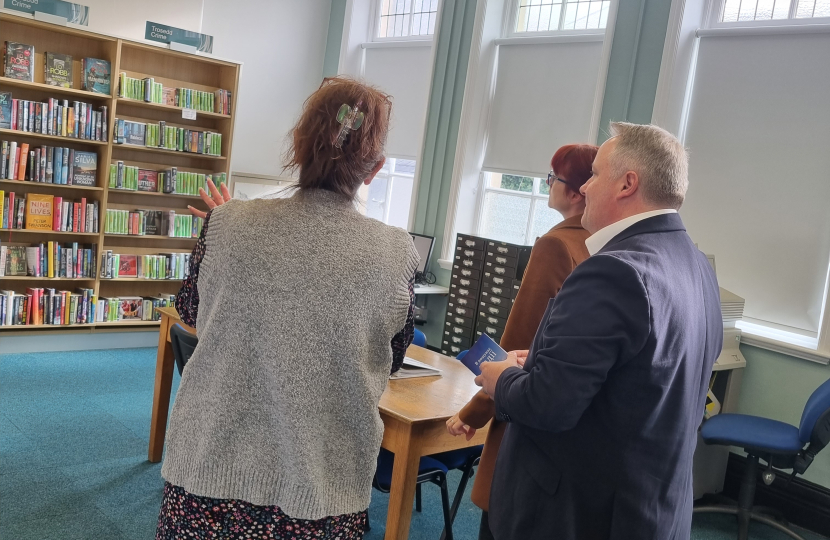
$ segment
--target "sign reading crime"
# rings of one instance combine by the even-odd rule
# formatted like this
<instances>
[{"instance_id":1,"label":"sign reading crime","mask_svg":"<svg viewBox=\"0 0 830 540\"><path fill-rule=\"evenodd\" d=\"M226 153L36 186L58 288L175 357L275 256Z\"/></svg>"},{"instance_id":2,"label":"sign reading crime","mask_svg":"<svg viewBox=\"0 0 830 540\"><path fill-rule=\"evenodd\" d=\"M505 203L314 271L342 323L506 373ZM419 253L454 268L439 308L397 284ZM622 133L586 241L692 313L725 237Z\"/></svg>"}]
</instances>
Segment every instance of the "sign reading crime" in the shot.
<instances>
[{"instance_id":1,"label":"sign reading crime","mask_svg":"<svg viewBox=\"0 0 830 540\"><path fill-rule=\"evenodd\" d=\"M194 47L199 51L208 53L212 53L213 37L211 36L189 31L166 25L147 21L145 33L145 39L158 42L165 43L175 42Z\"/></svg>"},{"instance_id":2,"label":"sign reading crime","mask_svg":"<svg viewBox=\"0 0 830 540\"><path fill-rule=\"evenodd\" d=\"M37 12L45 13L61 17L66 18L68 22L79 25L88 26L89 18L89 7L80 4L72 3L60 0L4 0L3 8L33 14Z\"/></svg>"}]
</instances>

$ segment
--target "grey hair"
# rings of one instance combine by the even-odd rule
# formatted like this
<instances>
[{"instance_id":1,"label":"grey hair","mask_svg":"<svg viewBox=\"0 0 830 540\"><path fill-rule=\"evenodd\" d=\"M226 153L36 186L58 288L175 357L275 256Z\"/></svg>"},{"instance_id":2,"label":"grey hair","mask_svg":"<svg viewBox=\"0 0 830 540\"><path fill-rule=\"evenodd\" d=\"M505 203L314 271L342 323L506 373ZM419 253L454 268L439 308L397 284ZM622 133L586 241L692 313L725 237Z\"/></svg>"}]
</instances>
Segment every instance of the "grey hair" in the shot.
<instances>
[{"instance_id":1,"label":"grey hair","mask_svg":"<svg viewBox=\"0 0 830 540\"><path fill-rule=\"evenodd\" d=\"M612 136L617 139L616 148L608 158L613 177L617 178L629 171L637 172L645 201L661 207L678 209L682 206L688 186L688 156L686 150L677 138L666 130L654 125L643 125L613 121L610 126Z\"/></svg>"}]
</instances>

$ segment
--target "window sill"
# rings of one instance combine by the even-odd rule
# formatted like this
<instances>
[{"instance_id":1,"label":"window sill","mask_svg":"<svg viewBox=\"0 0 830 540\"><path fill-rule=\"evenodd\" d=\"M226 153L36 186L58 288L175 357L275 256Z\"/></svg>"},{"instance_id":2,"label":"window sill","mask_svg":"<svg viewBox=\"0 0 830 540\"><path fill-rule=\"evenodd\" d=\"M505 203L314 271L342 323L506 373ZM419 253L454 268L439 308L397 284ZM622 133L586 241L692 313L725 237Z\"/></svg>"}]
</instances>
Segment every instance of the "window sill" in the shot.
<instances>
[{"instance_id":1,"label":"window sill","mask_svg":"<svg viewBox=\"0 0 830 540\"><path fill-rule=\"evenodd\" d=\"M451 270L453 262L452 260L444 259L438 259L438 263L440 267L441 268L445 270Z\"/></svg>"},{"instance_id":2,"label":"window sill","mask_svg":"<svg viewBox=\"0 0 830 540\"><path fill-rule=\"evenodd\" d=\"M517 45L540 44L572 43L587 42L602 42L605 37L605 29L597 31L587 30L576 33L560 33L542 36L514 37L500 38L493 41L497 45Z\"/></svg>"},{"instance_id":3,"label":"window sill","mask_svg":"<svg viewBox=\"0 0 830 540\"><path fill-rule=\"evenodd\" d=\"M765 21L772 24L722 23L709 29L698 29L695 34L697 38L712 36L755 36L791 34L830 33L830 23L817 23L815 19L797 19L799 20ZM820 21L829 21L826 17Z\"/></svg>"},{"instance_id":4,"label":"window sill","mask_svg":"<svg viewBox=\"0 0 830 540\"><path fill-rule=\"evenodd\" d=\"M363 49L386 48L396 48L419 47L431 47L433 44L433 39L413 39L409 40L400 40L378 41L362 43L361 46Z\"/></svg>"},{"instance_id":5,"label":"window sill","mask_svg":"<svg viewBox=\"0 0 830 540\"><path fill-rule=\"evenodd\" d=\"M799 336L792 340L804 343L799 344L782 339L784 333L777 338L773 336L776 331L757 325L741 321L736 325L741 331L741 343L751 346L795 357L824 365L830 364L830 353L817 350L812 343L808 346L803 346L808 342L814 342L817 340Z\"/></svg>"}]
</instances>

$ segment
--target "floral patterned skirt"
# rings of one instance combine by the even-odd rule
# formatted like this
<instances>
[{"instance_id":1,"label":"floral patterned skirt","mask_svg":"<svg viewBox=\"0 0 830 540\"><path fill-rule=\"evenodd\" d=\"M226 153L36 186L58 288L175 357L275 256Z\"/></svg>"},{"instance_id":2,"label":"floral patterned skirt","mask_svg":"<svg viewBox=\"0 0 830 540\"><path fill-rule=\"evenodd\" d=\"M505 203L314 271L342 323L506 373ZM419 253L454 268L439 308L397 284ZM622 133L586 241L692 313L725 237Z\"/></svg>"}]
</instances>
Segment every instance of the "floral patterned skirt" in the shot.
<instances>
[{"instance_id":1,"label":"floral patterned skirt","mask_svg":"<svg viewBox=\"0 0 830 540\"><path fill-rule=\"evenodd\" d=\"M265 540L341 540L362 539L366 529L367 511L313 520L293 519L285 514L276 506L258 506L239 500L217 499L193 495L182 488L165 482L156 536L156 540L177 540L181 539L212 540L256 539Z\"/></svg>"}]
</instances>

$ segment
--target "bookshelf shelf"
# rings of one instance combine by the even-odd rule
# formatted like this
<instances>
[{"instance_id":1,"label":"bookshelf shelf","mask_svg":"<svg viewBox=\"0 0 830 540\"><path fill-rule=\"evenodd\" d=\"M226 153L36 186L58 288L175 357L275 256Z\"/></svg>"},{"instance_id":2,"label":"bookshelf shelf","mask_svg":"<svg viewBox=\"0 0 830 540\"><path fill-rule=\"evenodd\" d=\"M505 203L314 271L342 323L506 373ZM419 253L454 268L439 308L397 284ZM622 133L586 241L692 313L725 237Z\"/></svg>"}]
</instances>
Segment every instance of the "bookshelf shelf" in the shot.
<instances>
[{"instance_id":1,"label":"bookshelf shelf","mask_svg":"<svg viewBox=\"0 0 830 540\"><path fill-rule=\"evenodd\" d=\"M139 239L162 241L195 241L198 239L194 237L174 237L159 235L141 235L119 234L106 233L104 238L116 238Z\"/></svg>"},{"instance_id":2,"label":"bookshelf shelf","mask_svg":"<svg viewBox=\"0 0 830 540\"><path fill-rule=\"evenodd\" d=\"M37 281L42 282L65 281L94 281L97 279L94 277L76 278L51 278L45 277L23 276L3 276L3 279L7 280L20 281Z\"/></svg>"},{"instance_id":3,"label":"bookshelf shelf","mask_svg":"<svg viewBox=\"0 0 830 540\"><path fill-rule=\"evenodd\" d=\"M81 324L61 325L40 324L34 325L16 325L0 326L0 331L36 330L43 329L58 329L81 328L90 328L96 325L94 323L85 323Z\"/></svg>"},{"instance_id":4,"label":"bookshelf shelf","mask_svg":"<svg viewBox=\"0 0 830 540\"><path fill-rule=\"evenodd\" d=\"M33 82L0 77L0 90L11 93L13 99L41 101L53 98L90 103L96 109L107 105L107 143L0 128L0 140L29 143L30 147L55 146L97 153L96 177L98 185L90 187L1 179L0 190L28 199L31 194L54 195L77 201L82 198L99 203L99 233L83 233L22 229L0 229L2 245L34 246L51 240L64 246L73 242L95 246L95 278L39 278L32 276L4 276L2 288L26 295L26 289L51 287L64 289L91 288L96 297L152 296L175 293L182 280L133 278L106 279L100 277L100 254L109 250L117 254L154 255L165 253L189 253L198 239L152 235L125 235L104 233L107 210L160 209L187 214L186 206L206 207L198 195L170 194L109 189L109 166L119 160L130 166L159 171L171 168L202 174L225 174L229 177L240 71L240 64L94 33L85 29L54 25L5 11L0 13L1 39L33 46ZM113 138L115 118L131 118L150 123L164 121L171 126L222 134L221 156L185 152L142 146L115 144ZM232 92L230 114L196 111L196 121L182 118L184 108L117 97L119 76L122 71L135 78L151 77L169 88L185 88L212 93L220 89ZM128 320L67 325L20 325L0 326L2 336L75 333L140 332L157 331L160 322ZM45 51L73 56L72 89L44 84ZM84 58L102 59L110 62L111 94L100 94L82 90Z\"/></svg>"},{"instance_id":5,"label":"bookshelf shelf","mask_svg":"<svg viewBox=\"0 0 830 540\"><path fill-rule=\"evenodd\" d=\"M83 232L85 233L77 232L69 232L45 230L17 229L0 229L0 233L20 234L29 235L50 235L84 237L98 237L100 233Z\"/></svg>"},{"instance_id":6,"label":"bookshelf shelf","mask_svg":"<svg viewBox=\"0 0 830 540\"><path fill-rule=\"evenodd\" d=\"M57 184L15 180L0 180L0 189L4 188L4 186L9 186L9 189L22 188L41 188L63 190L88 191L103 191L103 188L95 186L81 186Z\"/></svg>"},{"instance_id":7,"label":"bookshelf shelf","mask_svg":"<svg viewBox=\"0 0 830 540\"><path fill-rule=\"evenodd\" d=\"M159 279L137 278L101 278L100 281L101 283L114 282L144 282L149 283L162 282L181 282L181 279Z\"/></svg>"},{"instance_id":8,"label":"bookshelf shelf","mask_svg":"<svg viewBox=\"0 0 830 540\"><path fill-rule=\"evenodd\" d=\"M165 193L151 192L132 190L127 190L114 188L110 188L108 193L112 196L118 196L128 194L131 196L137 196L142 197L147 196L152 197L173 198L180 199L201 200L201 197L197 195L192 195L172 193Z\"/></svg>"},{"instance_id":9,"label":"bookshelf shelf","mask_svg":"<svg viewBox=\"0 0 830 540\"><path fill-rule=\"evenodd\" d=\"M7 129L0 129L0 136L7 137L13 140L16 138L27 138L50 141L54 142L69 143L73 145L84 145L106 147L110 144L105 142L73 138L69 137L46 135L31 132Z\"/></svg>"},{"instance_id":10,"label":"bookshelf shelf","mask_svg":"<svg viewBox=\"0 0 830 540\"><path fill-rule=\"evenodd\" d=\"M105 322L100 322L94 323L94 326L99 327L126 326L159 326L161 321L143 321L137 320L133 321L127 320L121 320L123 321Z\"/></svg>"},{"instance_id":11,"label":"bookshelf shelf","mask_svg":"<svg viewBox=\"0 0 830 540\"><path fill-rule=\"evenodd\" d=\"M178 120L182 120L189 121L183 118L181 115L184 108L180 107L156 103L136 100L125 98L116 98L116 102L120 105L138 107L172 112L178 114ZM218 113L196 110L197 117L204 117L220 119L231 119L233 116Z\"/></svg>"},{"instance_id":12,"label":"bookshelf shelf","mask_svg":"<svg viewBox=\"0 0 830 540\"><path fill-rule=\"evenodd\" d=\"M9 87L34 90L76 98L78 101L87 99L99 101L110 101L112 97L106 94L96 93L73 88L67 88L54 86L42 83L18 80L5 77L0 77L0 87Z\"/></svg>"},{"instance_id":13,"label":"bookshelf shelf","mask_svg":"<svg viewBox=\"0 0 830 540\"><path fill-rule=\"evenodd\" d=\"M186 152L181 152L173 150L135 145L123 144L116 144L112 145L112 150L124 150L155 153L160 154L171 155L188 158L195 159L222 160L226 160L226 156L216 156L212 155Z\"/></svg>"}]
</instances>

